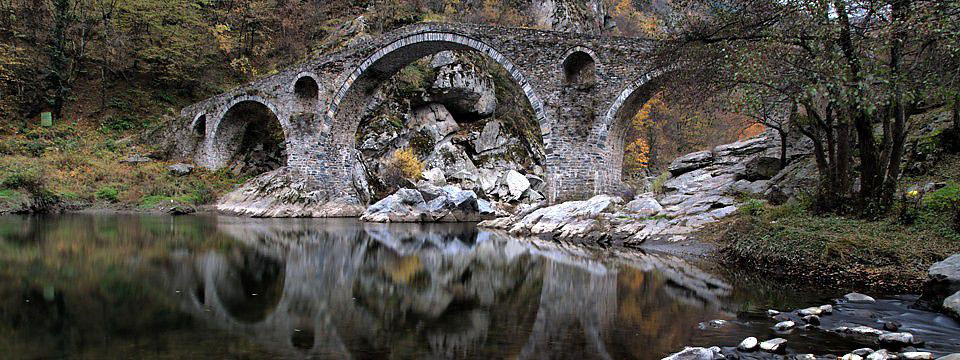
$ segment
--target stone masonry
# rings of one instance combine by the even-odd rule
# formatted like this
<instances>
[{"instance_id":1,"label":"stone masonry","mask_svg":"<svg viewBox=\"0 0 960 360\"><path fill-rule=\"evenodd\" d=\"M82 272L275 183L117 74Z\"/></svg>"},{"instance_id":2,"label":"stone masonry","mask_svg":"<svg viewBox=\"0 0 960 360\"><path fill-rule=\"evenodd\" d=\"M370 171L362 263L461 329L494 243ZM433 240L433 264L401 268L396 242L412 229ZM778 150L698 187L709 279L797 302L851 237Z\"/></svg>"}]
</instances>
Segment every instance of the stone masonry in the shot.
<instances>
[{"instance_id":1,"label":"stone masonry","mask_svg":"<svg viewBox=\"0 0 960 360\"><path fill-rule=\"evenodd\" d=\"M189 119L196 146L190 155L196 163L210 169L223 168L237 150L242 132L247 123L242 114L228 113L235 105L246 104L243 108L260 107L259 113L273 114L284 130L288 155L287 164L317 179L333 197L356 197L351 182L355 161L355 136L360 119L369 108L375 89L396 72L417 59L447 50L472 50L485 54L505 68L525 94L536 115L546 148L546 196L551 203L587 197L620 190L624 135L628 120L653 93L658 73L646 60L652 40L464 24L424 23L405 27L330 55L294 66L286 70L182 109L181 116Z\"/></svg>"}]
</instances>

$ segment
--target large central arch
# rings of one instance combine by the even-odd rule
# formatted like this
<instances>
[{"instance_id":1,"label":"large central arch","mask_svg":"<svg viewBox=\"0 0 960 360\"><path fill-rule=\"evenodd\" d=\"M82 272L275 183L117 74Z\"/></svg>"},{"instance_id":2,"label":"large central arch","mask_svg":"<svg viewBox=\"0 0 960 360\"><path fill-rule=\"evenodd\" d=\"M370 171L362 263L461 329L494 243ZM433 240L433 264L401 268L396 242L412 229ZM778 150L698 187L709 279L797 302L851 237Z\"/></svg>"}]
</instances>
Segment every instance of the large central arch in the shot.
<instances>
[{"instance_id":1,"label":"large central arch","mask_svg":"<svg viewBox=\"0 0 960 360\"><path fill-rule=\"evenodd\" d=\"M331 141L340 146L340 169L349 169L351 163L356 161L353 152L355 148L355 137L362 116L369 112L375 91L381 84L403 68L419 59L444 51L474 51L485 55L501 66L509 75L512 80L522 91L534 113L544 144L545 151L549 154L551 147L550 129L551 124L541 98L524 73L509 59L497 50L483 42L463 35L441 32L425 32L404 37L392 42L375 52L353 70L342 83L332 100L325 118L324 128L329 129ZM548 159L545 165L548 180L553 167ZM551 184L547 181L547 193Z\"/></svg>"}]
</instances>

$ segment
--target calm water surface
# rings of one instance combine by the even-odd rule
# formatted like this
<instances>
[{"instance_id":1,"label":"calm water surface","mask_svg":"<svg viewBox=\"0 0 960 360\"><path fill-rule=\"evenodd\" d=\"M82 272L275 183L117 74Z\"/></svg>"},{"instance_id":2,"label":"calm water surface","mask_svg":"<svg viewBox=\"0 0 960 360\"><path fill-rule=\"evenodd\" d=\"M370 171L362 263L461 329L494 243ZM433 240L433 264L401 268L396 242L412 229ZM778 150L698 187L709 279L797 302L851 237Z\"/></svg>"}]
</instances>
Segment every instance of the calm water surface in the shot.
<instances>
[{"instance_id":1,"label":"calm water surface","mask_svg":"<svg viewBox=\"0 0 960 360\"><path fill-rule=\"evenodd\" d=\"M764 312L769 308L789 309L826 303L837 294L794 290L775 283L713 275L670 255L596 253L591 250L479 231L474 225L398 225L362 224L352 220L272 220L223 217L78 216L50 217L0 217L0 359L87 358L212 358L435 359L457 358L656 359L689 345L735 346L745 336L789 338L792 351L836 353L873 344L814 330L775 335ZM909 308L911 297L894 297L868 307L841 307L831 322L895 319L927 342L927 348L939 352L960 351L960 325L944 317ZM713 319L731 320L719 329L700 324Z\"/></svg>"}]
</instances>

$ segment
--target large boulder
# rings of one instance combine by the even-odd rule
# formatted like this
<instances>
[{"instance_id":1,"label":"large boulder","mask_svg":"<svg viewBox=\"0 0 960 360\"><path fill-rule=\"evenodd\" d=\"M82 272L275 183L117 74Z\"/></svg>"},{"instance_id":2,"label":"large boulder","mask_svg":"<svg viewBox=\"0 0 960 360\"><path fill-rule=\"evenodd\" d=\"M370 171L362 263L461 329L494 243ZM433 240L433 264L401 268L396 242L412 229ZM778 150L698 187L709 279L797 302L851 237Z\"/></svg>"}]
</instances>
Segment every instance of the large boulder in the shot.
<instances>
[{"instance_id":1,"label":"large boulder","mask_svg":"<svg viewBox=\"0 0 960 360\"><path fill-rule=\"evenodd\" d=\"M437 72L437 76L429 90L429 99L445 105L452 113L469 117L484 118L492 115L496 109L497 103L495 89L492 80L488 75L484 74L471 64L466 64L459 62L454 63L440 67Z\"/></svg>"},{"instance_id":2,"label":"large boulder","mask_svg":"<svg viewBox=\"0 0 960 360\"><path fill-rule=\"evenodd\" d=\"M935 308L947 310L945 302L948 297L952 297L956 300L960 300L955 294L960 292L960 254L956 254L932 265L928 271L928 278L923 291L923 300L927 301Z\"/></svg>"},{"instance_id":3,"label":"large boulder","mask_svg":"<svg viewBox=\"0 0 960 360\"><path fill-rule=\"evenodd\" d=\"M502 147L508 143L508 138L501 136L501 125L499 121L488 121L485 125L479 137L474 142L474 148L477 153L482 153Z\"/></svg>"},{"instance_id":4,"label":"large boulder","mask_svg":"<svg viewBox=\"0 0 960 360\"><path fill-rule=\"evenodd\" d=\"M460 129L458 124L448 110L442 104L431 104L414 109L408 116L407 126L412 129L426 134L432 139L434 144L439 142L447 136L454 133Z\"/></svg>"},{"instance_id":5,"label":"large boulder","mask_svg":"<svg viewBox=\"0 0 960 360\"><path fill-rule=\"evenodd\" d=\"M503 198L511 200L519 200L524 193L530 188L530 182L525 176L514 170L509 170L502 179L501 191L499 195Z\"/></svg>"},{"instance_id":6,"label":"large boulder","mask_svg":"<svg viewBox=\"0 0 960 360\"><path fill-rule=\"evenodd\" d=\"M540 208L528 213L522 213L510 218L504 218L481 223L479 226L503 229L508 229L511 233L521 235L549 235L567 239L595 239L610 236L610 230L600 221L602 214L614 212L616 206L622 204L622 198L605 195L598 195L588 200L582 201L571 201L547 207Z\"/></svg>"},{"instance_id":7,"label":"large boulder","mask_svg":"<svg viewBox=\"0 0 960 360\"><path fill-rule=\"evenodd\" d=\"M651 217L660 214L663 210L663 208L659 202L653 197L648 195L649 196L641 196L625 205L627 210L638 214L645 217Z\"/></svg>"},{"instance_id":8,"label":"large boulder","mask_svg":"<svg viewBox=\"0 0 960 360\"><path fill-rule=\"evenodd\" d=\"M674 160L670 165L668 169L672 175L676 176L695 170L700 169L709 165L714 161L714 154L710 151L701 151L682 156Z\"/></svg>"}]
</instances>

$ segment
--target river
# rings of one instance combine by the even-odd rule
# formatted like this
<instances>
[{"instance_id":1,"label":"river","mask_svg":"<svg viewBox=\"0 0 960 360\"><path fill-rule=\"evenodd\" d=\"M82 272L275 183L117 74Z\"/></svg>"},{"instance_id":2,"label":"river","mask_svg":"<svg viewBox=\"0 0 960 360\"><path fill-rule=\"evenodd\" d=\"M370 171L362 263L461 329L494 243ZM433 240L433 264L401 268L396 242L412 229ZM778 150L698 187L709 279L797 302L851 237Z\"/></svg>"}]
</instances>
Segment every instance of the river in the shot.
<instances>
[{"instance_id":1,"label":"river","mask_svg":"<svg viewBox=\"0 0 960 360\"><path fill-rule=\"evenodd\" d=\"M840 353L875 344L817 329L780 333L770 329L776 321L766 315L767 308L786 310L829 303L843 293L799 288L732 274L666 254L592 249L478 230L474 224L366 224L351 220L263 219L206 216L176 217L138 215L71 215L47 217L0 217L0 358L25 359L50 358L245 358L404 359L445 358L658 359L685 346L735 346L746 336L788 338L789 352ZM937 353L960 352L960 324L942 316L910 308L915 296L888 296L871 305L839 305L823 326L895 320L927 343L920 348ZM727 320L721 326L710 320Z\"/></svg>"}]
</instances>

